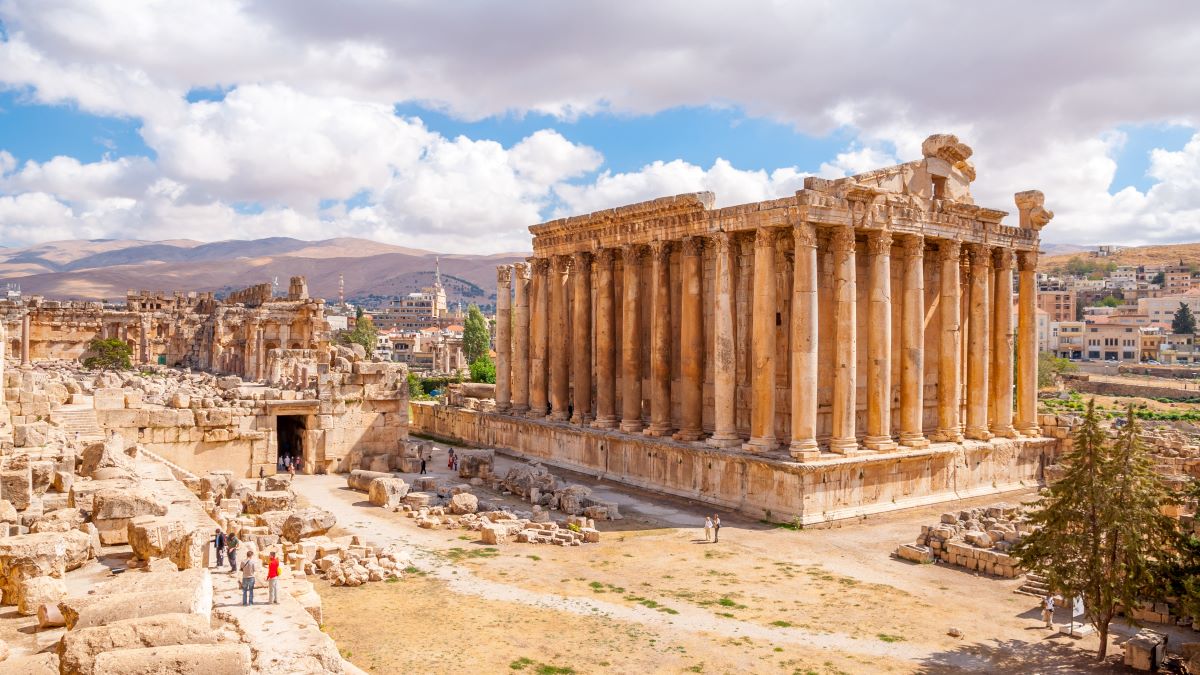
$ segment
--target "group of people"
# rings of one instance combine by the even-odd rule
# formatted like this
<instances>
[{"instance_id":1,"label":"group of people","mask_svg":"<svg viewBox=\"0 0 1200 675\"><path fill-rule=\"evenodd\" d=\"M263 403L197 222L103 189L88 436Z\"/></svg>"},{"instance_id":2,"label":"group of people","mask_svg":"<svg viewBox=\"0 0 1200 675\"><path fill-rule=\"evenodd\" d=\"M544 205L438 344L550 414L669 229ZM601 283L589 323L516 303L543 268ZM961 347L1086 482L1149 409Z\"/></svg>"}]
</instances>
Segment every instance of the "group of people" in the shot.
<instances>
[{"instance_id":1,"label":"group of people","mask_svg":"<svg viewBox=\"0 0 1200 675\"><path fill-rule=\"evenodd\" d=\"M246 545L246 556L239 568L237 560L239 549L243 545L235 532L226 534L219 527L215 533L213 542L216 550L216 566L220 569L224 564L226 555L228 555L230 575L241 571L242 606L254 605L254 591L255 577L259 569L259 562L252 548ZM267 575L270 604L278 604L278 592L279 560L275 552L270 552L268 561Z\"/></svg>"},{"instance_id":2,"label":"group of people","mask_svg":"<svg viewBox=\"0 0 1200 675\"><path fill-rule=\"evenodd\" d=\"M297 457L290 455L280 455L277 462L277 469L281 472L285 471L294 476L298 465L300 461Z\"/></svg>"},{"instance_id":3,"label":"group of people","mask_svg":"<svg viewBox=\"0 0 1200 675\"><path fill-rule=\"evenodd\" d=\"M705 541L715 543L719 542L719 531L721 527L721 521L719 515L715 514L706 518L704 527L705 535Z\"/></svg>"},{"instance_id":4,"label":"group of people","mask_svg":"<svg viewBox=\"0 0 1200 675\"><path fill-rule=\"evenodd\" d=\"M458 457L453 448L450 448L448 454L448 461L447 468L448 468L454 471L458 471Z\"/></svg>"}]
</instances>

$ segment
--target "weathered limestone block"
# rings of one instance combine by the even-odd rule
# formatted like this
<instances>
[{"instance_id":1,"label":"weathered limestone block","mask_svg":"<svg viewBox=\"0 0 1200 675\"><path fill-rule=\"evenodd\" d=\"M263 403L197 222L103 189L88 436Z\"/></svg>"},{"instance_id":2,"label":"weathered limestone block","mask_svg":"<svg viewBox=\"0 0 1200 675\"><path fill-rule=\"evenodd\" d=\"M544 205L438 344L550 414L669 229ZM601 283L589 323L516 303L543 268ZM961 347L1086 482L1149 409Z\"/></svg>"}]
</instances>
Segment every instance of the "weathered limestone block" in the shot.
<instances>
[{"instance_id":1,"label":"weathered limestone block","mask_svg":"<svg viewBox=\"0 0 1200 675\"><path fill-rule=\"evenodd\" d=\"M259 491L285 491L291 489L292 481L292 476L287 473L281 473L267 476L259 481Z\"/></svg>"},{"instance_id":2,"label":"weathered limestone block","mask_svg":"<svg viewBox=\"0 0 1200 675\"><path fill-rule=\"evenodd\" d=\"M251 672L251 654L249 645L237 643L192 644L118 650L100 653L96 657L93 672L97 674L146 675L157 675L170 672L175 675L238 675Z\"/></svg>"},{"instance_id":3,"label":"weathered limestone block","mask_svg":"<svg viewBox=\"0 0 1200 675\"><path fill-rule=\"evenodd\" d=\"M456 453L459 461L458 466L458 474L460 478L470 478L477 477L486 479L494 473L494 450L461 450Z\"/></svg>"},{"instance_id":4,"label":"weathered limestone block","mask_svg":"<svg viewBox=\"0 0 1200 675\"><path fill-rule=\"evenodd\" d=\"M31 475L31 486L34 495L40 496L44 494L53 486L57 465L55 462L47 460L29 462L29 467Z\"/></svg>"},{"instance_id":5,"label":"weathered limestone block","mask_svg":"<svg viewBox=\"0 0 1200 675\"><path fill-rule=\"evenodd\" d=\"M211 471L206 475L201 477L201 494L204 496L224 497L232 476L232 471Z\"/></svg>"},{"instance_id":6,"label":"weathered limestone block","mask_svg":"<svg viewBox=\"0 0 1200 675\"><path fill-rule=\"evenodd\" d=\"M83 513L79 509L73 508L67 508L51 511L44 514L33 522L30 526L30 533L49 532L65 532L79 529L85 521Z\"/></svg>"},{"instance_id":7,"label":"weathered limestone block","mask_svg":"<svg viewBox=\"0 0 1200 675\"><path fill-rule=\"evenodd\" d=\"M270 534L275 535L282 535L285 524L288 518L292 515L290 511L270 511L255 515L256 526L265 527Z\"/></svg>"},{"instance_id":8,"label":"weathered limestone block","mask_svg":"<svg viewBox=\"0 0 1200 675\"><path fill-rule=\"evenodd\" d=\"M264 513L270 511L290 510L294 506L295 498L291 492L286 490L272 491L254 492L247 494L244 500L245 511L250 514Z\"/></svg>"},{"instance_id":9,"label":"weathered limestone block","mask_svg":"<svg viewBox=\"0 0 1200 675\"><path fill-rule=\"evenodd\" d=\"M106 545L128 544L128 524L130 519L144 515L163 516L167 514L168 506L158 501L157 496L146 488L135 488L126 490L108 488L97 492L93 497L93 506L92 519L100 534L101 542Z\"/></svg>"},{"instance_id":10,"label":"weathered limestone block","mask_svg":"<svg viewBox=\"0 0 1200 675\"><path fill-rule=\"evenodd\" d=\"M393 508L399 504L408 493L409 487L402 479L388 476L376 478L368 485L368 498L371 504L382 507Z\"/></svg>"},{"instance_id":11,"label":"weathered limestone block","mask_svg":"<svg viewBox=\"0 0 1200 675\"><path fill-rule=\"evenodd\" d=\"M136 558L143 560L167 557L171 544L187 534L189 529L186 524L177 519L163 516L145 515L129 519L127 526L127 540Z\"/></svg>"},{"instance_id":12,"label":"weathered limestone block","mask_svg":"<svg viewBox=\"0 0 1200 675\"><path fill-rule=\"evenodd\" d=\"M11 502L6 499L0 499L0 523L8 523L15 524L20 522L20 516Z\"/></svg>"},{"instance_id":13,"label":"weathered limestone block","mask_svg":"<svg viewBox=\"0 0 1200 675\"><path fill-rule=\"evenodd\" d=\"M103 442L90 443L81 454L81 464L79 475L87 477L99 478L95 475L98 470L109 468L119 470L129 475L134 475L135 470L132 456L126 452L123 439L119 434L115 434ZM106 476L106 478L113 478L117 476Z\"/></svg>"},{"instance_id":14,"label":"weathered limestone block","mask_svg":"<svg viewBox=\"0 0 1200 675\"><path fill-rule=\"evenodd\" d=\"M36 447L46 445L49 426L47 422L41 421L13 424L13 443L15 447Z\"/></svg>"},{"instance_id":15,"label":"weathered limestone block","mask_svg":"<svg viewBox=\"0 0 1200 675\"><path fill-rule=\"evenodd\" d=\"M0 662L0 675L60 675L58 656L52 653L39 653L34 655L20 656L12 656Z\"/></svg>"},{"instance_id":16,"label":"weathered limestone block","mask_svg":"<svg viewBox=\"0 0 1200 675\"><path fill-rule=\"evenodd\" d=\"M475 513L478 507L478 500L476 496L470 493L465 492L452 495L450 500L449 507L451 514L460 515L471 513Z\"/></svg>"},{"instance_id":17,"label":"weathered limestone block","mask_svg":"<svg viewBox=\"0 0 1200 675\"><path fill-rule=\"evenodd\" d=\"M0 471L0 497L10 502L16 510L23 511L29 507L33 497L32 476L29 467L21 469Z\"/></svg>"},{"instance_id":18,"label":"weathered limestone block","mask_svg":"<svg viewBox=\"0 0 1200 675\"><path fill-rule=\"evenodd\" d=\"M932 550L928 547L910 544L906 544L899 546L896 552L897 556L903 559L921 563L932 563L934 558Z\"/></svg>"},{"instance_id":19,"label":"weathered limestone block","mask_svg":"<svg viewBox=\"0 0 1200 675\"><path fill-rule=\"evenodd\" d=\"M336 518L332 513L318 508L307 508L291 514L284 523L282 535L285 540L295 543L304 538L323 535L336 524Z\"/></svg>"},{"instance_id":20,"label":"weathered limestone block","mask_svg":"<svg viewBox=\"0 0 1200 675\"><path fill-rule=\"evenodd\" d=\"M367 491L373 479L385 477L391 477L390 473L357 469L353 469L347 476L347 485L352 489L359 491Z\"/></svg>"},{"instance_id":21,"label":"weathered limestone block","mask_svg":"<svg viewBox=\"0 0 1200 675\"><path fill-rule=\"evenodd\" d=\"M16 604L20 596L19 585L23 580L43 576L61 577L65 572L78 568L91 558L93 552L90 537L86 533L76 530L68 532L47 532L0 538L0 588L3 592L4 604Z\"/></svg>"},{"instance_id":22,"label":"weathered limestone block","mask_svg":"<svg viewBox=\"0 0 1200 675\"><path fill-rule=\"evenodd\" d=\"M64 582L58 578L46 576L23 579L17 586L17 596L16 601L18 613L25 616L32 616L37 614L39 606L43 604L56 604L65 596L67 591Z\"/></svg>"},{"instance_id":23,"label":"weathered limestone block","mask_svg":"<svg viewBox=\"0 0 1200 675\"><path fill-rule=\"evenodd\" d=\"M436 500L436 495L428 492L414 492L410 491L404 498L404 503L416 509L427 507Z\"/></svg>"},{"instance_id":24,"label":"weathered limestone block","mask_svg":"<svg viewBox=\"0 0 1200 675\"><path fill-rule=\"evenodd\" d=\"M207 617L211 614L213 594L212 579L208 569L201 568L175 572L128 572L98 587L93 595L65 598L58 605L70 630L106 625L116 621L173 613L199 614Z\"/></svg>"},{"instance_id":25,"label":"weathered limestone block","mask_svg":"<svg viewBox=\"0 0 1200 675\"><path fill-rule=\"evenodd\" d=\"M125 408L125 391L118 387L109 388L107 387L96 388L93 394L94 406L96 410L119 410Z\"/></svg>"},{"instance_id":26,"label":"weathered limestone block","mask_svg":"<svg viewBox=\"0 0 1200 675\"><path fill-rule=\"evenodd\" d=\"M60 642L58 648L63 672L90 674L94 672L94 663L97 656L102 653L117 650L178 645L203 644L215 644L218 638L210 626L210 620L203 615L175 613L117 621L107 625L68 631Z\"/></svg>"},{"instance_id":27,"label":"weathered limestone block","mask_svg":"<svg viewBox=\"0 0 1200 675\"><path fill-rule=\"evenodd\" d=\"M304 579L294 578L289 581L289 592L313 618L319 626L323 622L323 613L320 595L316 592L312 583Z\"/></svg>"}]
</instances>

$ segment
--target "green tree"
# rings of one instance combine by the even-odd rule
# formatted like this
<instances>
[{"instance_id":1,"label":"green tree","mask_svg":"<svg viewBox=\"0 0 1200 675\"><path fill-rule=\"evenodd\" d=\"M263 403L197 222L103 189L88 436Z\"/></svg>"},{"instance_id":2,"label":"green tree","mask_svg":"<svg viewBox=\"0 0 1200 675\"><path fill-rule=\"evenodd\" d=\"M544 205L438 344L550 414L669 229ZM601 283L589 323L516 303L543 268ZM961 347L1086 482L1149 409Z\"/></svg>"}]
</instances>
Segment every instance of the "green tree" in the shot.
<instances>
[{"instance_id":1,"label":"green tree","mask_svg":"<svg viewBox=\"0 0 1200 675\"><path fill-rule=\"evenodd\" d=\"M378 337L378 331L370 317L365 314L360 306L356 313L355 328L341 332L338 337L341 344L358 344L364 347L368 356L373 355Z\"/></svg>"},{"instance_id":2,"label":"green tree","mask_svg":"<svg viewBox=\"0 0 1200 675\"><path fill-rule=\"evenodd\" d=\"M1114 296L1110 295L1102 299L1099 303L1100 306L1114 308L1120 306L1122 303L1122 301Z\"/></svg>"},{"instance_id":3,"label":"green tree","mask_svg":"<svg viewBox=\"0 0 1200 675\"><path fill-rule=\"evenodd\" d=\"M1038 388L1046 388L1054 386L1061 375L1078 371L1078 366L1067 359L1056 357L1052 352L1039 352L1038 363Z\"/></svg>"},{"instance_id":4,"label":"green tree","mask_svg":"<svg viewBox=\"0 0 1200 675\"><path fill-rule=\"evenodd\" d=\"M83 366L88 369L111 370L126 370L132 368L131 360L132 348L124 341L116 338L104 339L97 338L90 341L88 349L92 354L84 359Z\"/></svg>"},{"instance_id":5,"label":"green tree","mask_svg":"<svg viewBox=\"0 0 1200 675\"><path fill-rule=\"evenodd\" d=\"M1195 317L1192 313L1188 304L1180 301L1180 305L1173 317L1172 324L1172 332L1175 334L1194 334L1196 329Z\"/></svg>"},{"instance_id":6,"label":"green tree","mask_svg":"<svg viewBox=\"0 0 1200 675\"><path fill-rule=\"evenodd\" d=\"M1162 270L1153 277L1151 283L1155 284L1160 286L1165 283L1165 274Z\"/></svg>"},{"instance_id":7,"label":"green tree","mask_svg":"<svg viewBox=\"0 0 1200 675\"><path fill-rule=\"evenodd\" d=\"M1139 439L1140 429L1131 407L1115 442L1108 444L1092 399L1074 438L1074 446L1062 459L1067 471L1038 503L1030 518L1035 529L1012 549L1024 568L1044 574L1051 589L1067 598L1083 597L1086 618L1100 634L1099 660L1106 657L1108 628L1119 607L1135 607L1150 587L1156 565L1170 551L1174 538L1174 522L1159 510L1169 497Z\"/></svg>"},{"instance_id":8,"label":"green tree","mask_svg":"<svg viewBox=\"0 0 1200 675\"><path fill-rule=\"evenodd\" d=\"M410 400L423 400L429 398L424 389L421 378L413 372L407 373L407 382Z\"/></svg>"},{"instance_id":9,"label":"green tree","mask_svg":"<svg viewBox=\"0 0 1200 675\"><path fill-rule=\"evenodd\" d=\"M494 384L496 379L496 368L490 357L487 354L470 363L470 377L473 382Z\"/></svg>"},{"instance_id":10,"label":"green tree","mask_svg":"<svg viewBox=\"0 0 1200 675\"><path fill-rule=\"evenodd\" d=\"M487 321L477 305L473 304L469 306L464 324L463 341L463 351L468 363L473 364L483 356L488 356L490 349L490 334Z\"/></svg>"}]
</instances>

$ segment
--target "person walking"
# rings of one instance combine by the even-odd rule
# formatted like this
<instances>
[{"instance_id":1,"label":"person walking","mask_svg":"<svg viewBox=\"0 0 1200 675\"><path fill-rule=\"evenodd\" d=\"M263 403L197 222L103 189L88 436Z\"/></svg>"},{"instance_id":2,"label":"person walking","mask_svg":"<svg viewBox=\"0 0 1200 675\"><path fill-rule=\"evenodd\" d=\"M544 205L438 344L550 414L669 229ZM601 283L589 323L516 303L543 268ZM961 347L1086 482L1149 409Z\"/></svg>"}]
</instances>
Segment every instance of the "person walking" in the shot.
<instances>
[{"instance_id":1,"label":"person walking","mask_svg":"<svg viewBox=\"0 0 1200 675\"><path fill-rule=\"evenodd\" d=\"M216 554L216 566L219 568L224 565L224 556L226 548L226 537L220 528L217 528L214 538L214 543Z\"/></svg>"},{"instance_id":2,"label":"person walking","mask_svg":"<svg viewBox=\"0 0 1200 675\"><path fill-rule=\"evenodd\" d=\"M1045 628L1053 628L1053 615L1055 607L1055 600L1053 594L1048 592L1044 597L1042 601L1042 616L1045 622Z\"/></svg>"},{"instance_id":3,"label":"person walking","mask_svg":"<svg viewBox=\"0 0 1200 675\"><path fill-rule=\"evenodd\" d=\"M421 457L420 464L420 474L422 475L426 474L426 459L423 457Z\"/></svg>"},{"instance_id":4,"label":"person walking","mask_svg":"<svg viewBox=\"0 0 1200 675\"><path fill-rule=\"evenodd\" d=\"M269 604L278 604L278 591L279 561L275 552L271 552L269 556L267 578L268 578L269 600Z\"/></svg>"},{"instance_id":5,"label":"person walking","mask_svg":"<svg viewBox=\"0 0 1200 675\"><path fill-rule=\"evenodd\" d=\"M230 570L230 574L234 574L237 570L237 564L236 560L237 556L237 549L240 544L240 541L235 533L231 533L226 537L226 542L228 550L228 555Z\"/></svg>"},{"instance_id":6,"label":"person walking","mask_svg":"<svg viewBox=\"0 0 1200 675\"><path fill-rule=\"evenodd\" d=\"M713 543L719 543L719 531L721 527L721 523L720 518L718 514L714 514L713 519L713 530L714 536Z\"/></svg>"},{"instance_id":7,"label":"person walking","mask_svg":"<svg viewBox=\"0 0 1200 675\"><path fill-rule=\"evenodd\" d=\"M705 540L707 542L712 542L713 525L713 521L711 517L706 517L704 526Z\"/></svg>"},{"instance_id":8,"label":"person walking","mask_svg":"<svg viewBox=\"0 0 1200 675\"><path fill-rule=\"evenodd\" d=\"M454 465L455 455L453 447L448 452L448 459L447 468L453 469Z\"/></svg>"},{"instance_id":9,"label":"person walking","mask_svg":"<svg viewBox=\"0 0 1200 675\"><path fill-rule=\"evenodd\" d=\"M259 471L259 479L263 479L265 476L265 471L264 467L260 466Z\"/></svg>"},{"instance_id":10,"label":"person walking","mask_svg":"<svg viewBox=\"0 0 1200 675\"><path fill-rule=\"evenodd\" d=\"M288 471L289 475L294 478L294 477L296 473L296 467L295 462L292 462L289 466Z\"/></svg>"},{"instance_id":11,"label":"person walking","mask_svg":"<svg viewBox=\"0 0 1200 675\"><path fill-rule=\"evenodd\" d=\"M258 567L258 563L256 558L252 552L248 552L247 559L241 564L242 580L242 606L254 605L254 593L255 575Z\"/></svg>"}]
</instances>

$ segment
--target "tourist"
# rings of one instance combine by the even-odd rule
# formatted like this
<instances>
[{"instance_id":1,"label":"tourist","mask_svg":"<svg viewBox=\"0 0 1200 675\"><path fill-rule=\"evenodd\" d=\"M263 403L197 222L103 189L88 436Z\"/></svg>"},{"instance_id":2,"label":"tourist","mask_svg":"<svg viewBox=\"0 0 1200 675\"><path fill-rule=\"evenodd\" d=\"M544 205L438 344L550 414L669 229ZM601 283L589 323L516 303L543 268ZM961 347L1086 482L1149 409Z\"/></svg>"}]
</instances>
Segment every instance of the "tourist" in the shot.
<instances>
[{"instance_id":1,"label":"tourist","mask_svg":"<svg viewBox=\"0 0 1200 675\"><path fill-rule=\"evenodd\" d=\"M1053 624L1052 620L1055 607L1055 601L1052 593L1047 592L1042 601L1042 614L1046 628L1053 628Z\"/></svg>"},{"instance_id":2,"label":"tourist","mask_svg":"<svg viewBox=\"0 0 1200 675\"><path fill-rule=\"evenodd\" d=\"M226 539L226 543L228 551L228 555L230 570L230 574L236 573L237 568L236 563L237 549L240 544L240 541L235 533L231 532Z\"/></svg>"},{"instance_id":3,"label":"tourist","mask_svg":"<svg viewBox=\"0 0 1200 675\"><path fill-rule=\"evenodd\" d=\"M259 479L263 479L265 476L265 468L261 466L260 465L259 472Z\"/></svg>"},{"instance_id":4,"label":"tourist","mask_svg":"<svg viewBox=\"0 0 1200 675\"><path fill-rule=\"evenodd\" d=\"M291 477L294 477L296 472L296 467L295 462L291 462L293 463L290 463L288 468L288 472Z\"/></svg>"},{"instance_id":5,"label":"tourist","mask_svg":"<svg viewBox=\"0 0 1200 675\"><path fill-rule=\"evenodd\" d=\"M426 459L423 457L421 457L420 464L420 474L426 474Z\"/></svg>"},{"instance_id":6,"label":"tourist","mask_svg":"<svg viewBox=\"0 0 1200 675\"><path fill-rule=\"evenodd\" d=\"M712 540L713 528L714 524L711 517L706 517L704 526L705 540L706 542L710 542Z\"/></svg>"},{"instance_id":7,"label":"tourist","mask_svg":"<svg viewBox=\"0 0 1200 675\"><path fill-rule=\"evenodd\" d=\"M719 531L721 527L721 523L720 518L718 514L714 514L713 519L713 532L714 536L713 540L714 544L719 542Z\"/></svg>"},{"instance_id":8,"label":"tourist","mask_svg":"<svg viewBox=\"0 0 1200 675\"><path fill-rule=\"evenodd\" d=\"M454 465L455 453L452 447L448 452L448 461L447 468L453 469Z\"/></svg>"},{"instance_id":9,"label":"tourist","mask_svg":"<svg viewBox=\"0 0 1200 675\"><path fill-rule=\"evenodd\" d=\"M457 472L458 468L459 459L457 455L456 454L453 458L452 465L451 467L453 471Z\"/></svg>"},{"instance_id":10,"label":"tourist","mask_svg":"<svg viewBox=\"0 0 1200 675\"><path fill-rule=\"evenodd\" d=\"M271 552L268 564L268 573L267 573L269 593L269 604L278 604L278 591L279 561L275 552Z\"/></svg>"},{"instance_id":11,"label":"tourist","mask_svg":"<svg viewBox=\"0 0 1200 675\"><path fill-rule=\"evenodd\" d=\"M247 559L241 564L242 580L242 606L254 605L254 595L255 574L257 570L258 564L256 557L252 551L248 551Z\"/></svg>"},{"instance_id":12,"label":"tourist","mask_svg":"<svg viewBox=\"0 0 1200 675\"><path fill-rule=\"evenodd\" d=\"M224 565L224 556L226 548L226 537L220 528L217 528L214 539L214 543L216 554L216 565L218 568Z\"/></svg>"}]
</instances>

